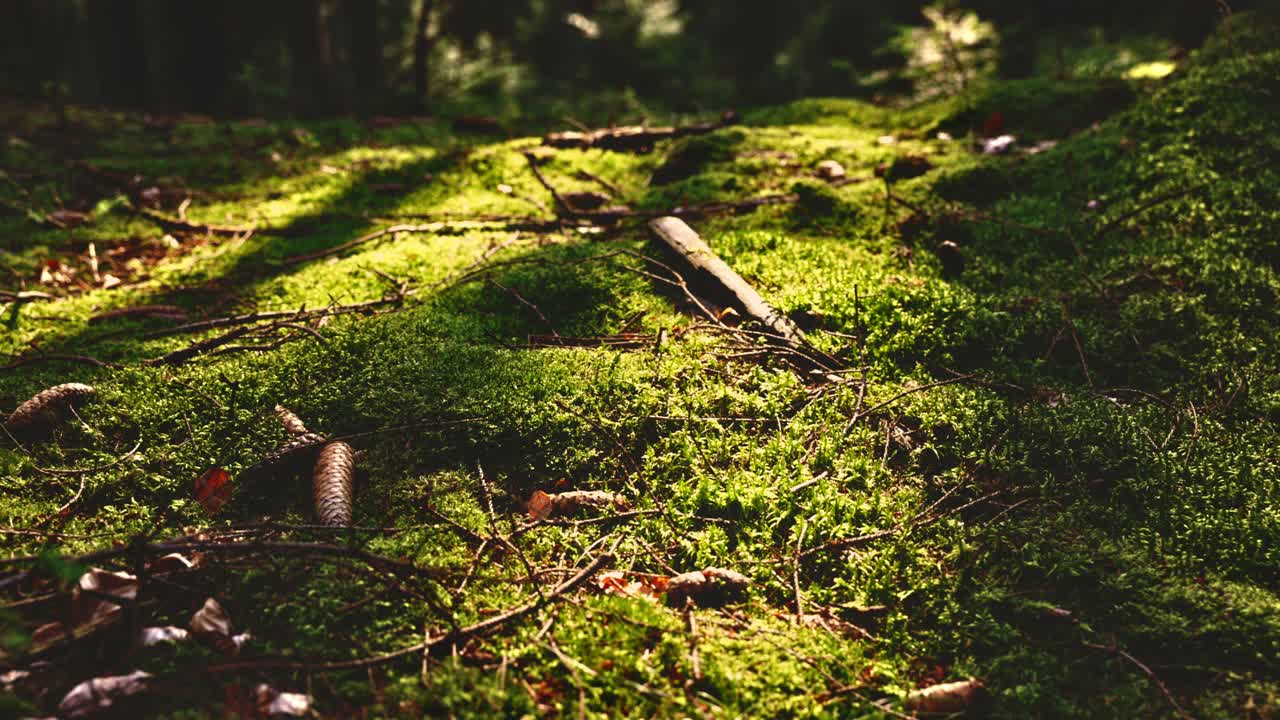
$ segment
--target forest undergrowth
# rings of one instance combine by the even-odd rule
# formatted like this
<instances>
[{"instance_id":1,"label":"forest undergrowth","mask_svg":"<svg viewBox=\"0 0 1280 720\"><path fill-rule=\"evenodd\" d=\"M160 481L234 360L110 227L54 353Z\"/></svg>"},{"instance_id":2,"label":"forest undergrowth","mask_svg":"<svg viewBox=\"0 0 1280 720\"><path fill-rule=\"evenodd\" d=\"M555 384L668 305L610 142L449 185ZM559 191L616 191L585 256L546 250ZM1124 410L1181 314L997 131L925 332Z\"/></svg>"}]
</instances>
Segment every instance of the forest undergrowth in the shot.
<instances>
[{"instance_id":1,"label":"forest undergrowth","mask_svg":"<svg viewBox=\"0 0 1280 720\"><path fill-rule=\"evenodd\" d=\"M981 84L956 97L902 110L820 98L718 118L677 137L561 142L469 134L442 123L376 118L301 124L6 107L0 216L0 409L6 414L51 385L83 382L94 390L0 439L3 714L79 717L63 696L88 679L142 675L101 694L119 716L209 717L312 713L322 717L512 716L903 717L937 708L921 689L954 682L945 707L989 717L1274 717L1280 714L1280 430L1280 57L1269 22L1241 15L1165 79L1026 80ZM746 316L654 239L648 221L677 214L804 335L793 344ZM313 504L312 466L321 443L343 441L356 451L350 525L320 524ZM315 442L281 424L275 406L293 411Z\"/></svg>"}]
</instances>

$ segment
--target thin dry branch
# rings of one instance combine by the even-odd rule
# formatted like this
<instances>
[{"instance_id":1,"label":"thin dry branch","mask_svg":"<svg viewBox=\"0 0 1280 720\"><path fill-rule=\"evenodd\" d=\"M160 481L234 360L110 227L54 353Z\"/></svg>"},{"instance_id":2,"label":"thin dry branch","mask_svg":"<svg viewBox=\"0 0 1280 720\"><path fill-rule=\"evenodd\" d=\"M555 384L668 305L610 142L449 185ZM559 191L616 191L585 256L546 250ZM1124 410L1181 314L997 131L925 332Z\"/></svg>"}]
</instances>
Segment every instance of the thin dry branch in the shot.
<instances>
[{"instance_id":1,"label":"thin dry branch","mask_svg":"<svg viewBox=\"0 0 1280 720\"><path fill-rule=\"evenodd\" d=\"M550 232L559 229L560 224L532 217L515 220L502 221L480 220L468 220L440 221L416 224L400 224L376 230L341 244L320 250L288 257L283 261L287 265L297 264L342 253L352 248L389 236L400 234L459 234L471 231L486 231L490 232L515 231Z\"/></svg>"},{"instance_id":2,"label":"thin dry branch","mask_svg":"<svg viewBox=\"0 0 1280 720\"><path fill-rule=\"evenodd\" d=\"M371 667L387 663L403 657L440 651L456 646L460 641L489 633L532 613L554 600L576 589L587 582L594 574L612 562L614 558L611 553L602 553L577 573L537 599L492 616L473 624L433 637L427 638L421 643L384 654L351 660L326 662L308 662L284 660L251 660L213 665L202 670L207 673L232 672L272 669L314 673L338 671Z\"/></svg>"},{"instance_id":3,"label":"thin dry branch","mask_svg":"<svg viewBox=\"0 0 1280 720\"><path fill-rule=\"evenodd\" d=\"M725 111L719 120L682 126L651 127L641 126L625 126L575 132L560 132L547 134L543 140L544 145L566 149L598 148L607 150L644 152L650 150L659 141L692 135L709 133L737 122L738 118L732 111Z\"/></svg>"},{"instance_id":4,"label":"thin dry branch","mask_svg":"<svg viewBox=\"0 0 1280 720\"><path fill-rule=\"evenodd\" d=\"M1151 668L1126 651L1118 647L1104 645L1083 641L1082 645L1087 648L1112 653L1122 658L1140 670L1157 688L1165 698L1178 716L1184 720L1193 720L1192 716L1183 709L1173 696L1167 686Z\"/></svg>"},{"instance_id":5,"label":"thin dry branch","mask_svg":"<svg viewBox=\"0 0 1280 720\"><path fill-rule=\"evenodd\" d=\"M650 222L649 227L654 236L677 254L694 269L708 276L750 316L763 324L790 345L804 345L804 337L799 328L765 301L754 288L716 254L708 244L683 221L675 217L663 217Z\"/></svg>"},{"instance_id":6,"label":"thin dry branch","mask_svg":"<svg viewBox=\"0 0 1280 720\"><path fill-rule=\"evenodd\" d=\"M929 517L918 515L910 521L901 525L858 536L835 539L801 552L799 557L803 558L827 551L852 547L886 537L897 535L907 531L926 527L990 499L1004 492L998 490L986 494L976 499L952 509Z\"/></svg>"},{"instance_id":7,"label":"thin dry branch","mask_svg":"<svg viewBox=\"0 0 1280 720\"><path fill-rule=\"evenodd\" d=\"M255 226L226 226L209 224L195 223L179 218L172 218L150 209L140 208L136 211L142 216L156 224L168 232L191 233L206 235L216 235L237 237L252 234L255 230Z\"/></svg>"}]
</instances>

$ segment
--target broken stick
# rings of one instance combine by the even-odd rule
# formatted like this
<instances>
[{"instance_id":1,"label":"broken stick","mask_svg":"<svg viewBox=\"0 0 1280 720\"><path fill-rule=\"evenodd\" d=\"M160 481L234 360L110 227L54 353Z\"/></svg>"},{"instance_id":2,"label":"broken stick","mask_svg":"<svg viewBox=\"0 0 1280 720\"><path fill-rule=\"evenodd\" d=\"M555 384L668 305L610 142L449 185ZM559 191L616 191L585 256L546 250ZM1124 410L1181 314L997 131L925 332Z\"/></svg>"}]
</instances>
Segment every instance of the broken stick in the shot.
<instances>
[{"instance_id":1,"label":"broken stick","mask_svg":"<svg viewBox=\"0 0 1280 720\"><path fill-rule=\"evenodd\" d=\"M654 235L695 269L708 276L725 292L751 317L759 321L788 343L795 345L804 345L804 334L797 326L767 303L754 288L716 254L708 244L681 219L669 216L650 221L649 226Z\"/></svg>"},{"instance_id":2,"label":"broken stick","mask_svg":"<svg viewBox=\"0 0 1280 720\"><path fill-rule=\"evenodd\" d=\"M693 135L708 133L737 122L737 115L731 111L727 111L716 121L684 126L652 127L644 126L623 126L577 132L573 131L550 133L543 138L543 145L566 149L580 149L593 147L606 150L621 151L649 152L658 141Z\"/></svg>"}]
</instances>

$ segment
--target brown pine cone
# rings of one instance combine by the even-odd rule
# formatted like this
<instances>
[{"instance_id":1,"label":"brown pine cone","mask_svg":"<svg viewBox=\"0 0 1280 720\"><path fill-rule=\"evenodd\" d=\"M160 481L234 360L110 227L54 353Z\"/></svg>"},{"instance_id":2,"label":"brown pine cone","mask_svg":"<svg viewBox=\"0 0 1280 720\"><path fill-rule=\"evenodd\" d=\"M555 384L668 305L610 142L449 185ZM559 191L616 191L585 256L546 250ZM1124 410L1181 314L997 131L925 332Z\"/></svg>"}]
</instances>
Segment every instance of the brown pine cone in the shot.
<instances>
[{"instance_id":1,"label":"brown pine cone","mask_svg":"<svg viewBox=\"0 0 1280 720\"><path fill-rule=\"evenodd\" d=\"M267 454L256 464L243 472L242 477L248 481L280 473L295 473L310 464L326 440L325 436L315 433L308 432L303 434L293 436L281 446Z\"/></svg>"},{"instance_id":2,"label":"brown pine cone","mask_svg":"<svg viewBox=\"0 0 1280 720\"><path fill-rule=\"evenodd\" d=\"M307 433L308 431L303 422L299 417L287 408L278 404L274 408L274 412L287 432L292 435L302 435Z\"/></svg>"},{"instance_id":3,"label":"brown pine cone","mask_svg":"<svg viewBox=\"0 0 1280 720\"><path fill-rule=\"evenodd\" d=\"M18 407L5 422L5 429L14 433L26 431L47 423L52 420L71 404L94 395L96 391L92 386L78 383L67 383L54 386L42 391Z\"/></svg>"},{"instance_id":4,"label":"brown pine cone","mask_svg":"<svg viewBox=\"0 0 1280 720\"><path fill-rule=\"evenodd\" d=\"M344 442L338 441L324 445L316 462L313 474L313 494L316 513L322 525L341 527L349 526L351 522L353 493L353 473L356 460L356 453L352 447Z\"/></svg>"}]
</instances>

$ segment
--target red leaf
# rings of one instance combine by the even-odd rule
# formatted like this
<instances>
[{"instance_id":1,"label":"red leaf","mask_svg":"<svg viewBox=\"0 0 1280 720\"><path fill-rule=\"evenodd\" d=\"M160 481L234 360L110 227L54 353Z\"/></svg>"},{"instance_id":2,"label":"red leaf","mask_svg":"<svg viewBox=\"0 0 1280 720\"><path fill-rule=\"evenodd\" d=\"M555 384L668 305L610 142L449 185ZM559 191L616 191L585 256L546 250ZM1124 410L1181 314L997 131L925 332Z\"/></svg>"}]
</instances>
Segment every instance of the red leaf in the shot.
<instances>
[{"instance_id":1,"label":"red leaf","mask_svg":"<svg viewBox=\"0 0 1280 720\"><path fill-rule=\"evenodd\" d=\"M194 491L195 497L207 513L211 515L216 514L229 500L234 488L230 481L230 474L225 470L218 467L210 467L196 480Z\"/></svg>"},{"instance_id":2,"label":"red leaf","mask_svg":"<svg viewBox=\"0 0 1280 720\"><path fill-rule=\"evenodd\" d=\"M990 137L1001 134L1005 128L1005 120L1002 112L996 111L990 114L983 123L983 135Z\"/></svg>"},{"instance_id":3,"label":"red leaf","mask_svg":"<svg viewBox=\"0 0 1280 720\"><path fill-rule=\"evenodd\" d=\"M546 519L550 515L552 507L552 501L550 496L546 493L540 490L536 490L530 498L527 504L528 514L532 520L537 520Z\"/></svg>"}]
</instances>

